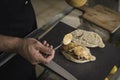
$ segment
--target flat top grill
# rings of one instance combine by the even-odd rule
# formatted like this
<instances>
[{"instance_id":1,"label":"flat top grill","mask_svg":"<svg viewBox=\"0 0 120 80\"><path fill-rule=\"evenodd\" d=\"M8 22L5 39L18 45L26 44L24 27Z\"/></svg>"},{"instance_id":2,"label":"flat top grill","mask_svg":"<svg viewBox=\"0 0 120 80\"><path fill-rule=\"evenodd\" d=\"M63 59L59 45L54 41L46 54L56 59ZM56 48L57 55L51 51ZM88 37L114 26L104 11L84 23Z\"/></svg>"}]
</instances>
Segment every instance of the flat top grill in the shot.
<instances>
[{"instance_id":1,"label":"flat top grill","mask_svg":"<svg viewBox=\"0 0 120 80\"><path fill-rule=\"evenodd\" d=\"M120 63L120 48L119 48L114 45L110 43L106 43L105 42L106 46L105 48L90 48L91 52L95 57L96 55L96 61L86 63L82 64L77 64L67 60L62 54L59 49L57 50L56 51L55 57L53 61L54 61L59 65L61 66L69 72L79 80L104 80L104 79L108 74L111 69L114 65L118 65L119 67ZM75 30L75 29L61 22L59 22L50 32L41 39L42 42L42 40L46 40L51 44L53 44L53 46L58 46L62 40L65 34L66 34L74 30Z\"/></svg>"}]
</instances>

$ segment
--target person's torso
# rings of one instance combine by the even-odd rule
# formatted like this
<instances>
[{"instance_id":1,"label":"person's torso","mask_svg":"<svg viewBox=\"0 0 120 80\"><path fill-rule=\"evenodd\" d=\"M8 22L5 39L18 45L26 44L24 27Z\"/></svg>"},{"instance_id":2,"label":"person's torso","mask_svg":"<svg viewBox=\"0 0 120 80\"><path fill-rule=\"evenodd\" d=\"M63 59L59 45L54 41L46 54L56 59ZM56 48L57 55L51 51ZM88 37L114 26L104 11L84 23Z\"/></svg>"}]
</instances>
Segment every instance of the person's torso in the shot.
<instances>
[{"instance_id":1,"label":"person's torso","mask_svg":"<svg viewBox=\"0 0 120 80\"><path fill-rule=\"evenodd\" d=\"M22 37L29 33L30 32L31 32L34 25L35 23L36 25L35 17L31 2L29 1L31 0L0 0L0 34L2 34L14 36L22 36Z\"/></svg>"}]
</instances>

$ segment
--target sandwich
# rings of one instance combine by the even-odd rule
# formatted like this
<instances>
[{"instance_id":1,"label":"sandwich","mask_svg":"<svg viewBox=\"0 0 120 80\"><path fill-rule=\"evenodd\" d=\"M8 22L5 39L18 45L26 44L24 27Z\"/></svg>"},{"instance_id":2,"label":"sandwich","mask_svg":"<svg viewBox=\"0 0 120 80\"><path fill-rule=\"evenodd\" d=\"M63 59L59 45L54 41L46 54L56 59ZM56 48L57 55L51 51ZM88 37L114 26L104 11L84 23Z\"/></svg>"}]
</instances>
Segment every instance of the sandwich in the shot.
<instances>
[{"instance_id":1,"label":"sandwich","mask_svg":"<svg viewBox=\"0 0 120 80\"><path fill-rule=\"evenodd\" d=\"M102 48L106 46L105 45L102 40L101 38L97 33L83 30L79 29L78 29L74 31L65 35L63 39L62 52L62 53L65 57L67 59L73 62L78 63L84 63L92 61L95 61L96 59L96 57L92 55L92 53L90 51L89 47L98 47Z\"/></svg>"}]
</instances>

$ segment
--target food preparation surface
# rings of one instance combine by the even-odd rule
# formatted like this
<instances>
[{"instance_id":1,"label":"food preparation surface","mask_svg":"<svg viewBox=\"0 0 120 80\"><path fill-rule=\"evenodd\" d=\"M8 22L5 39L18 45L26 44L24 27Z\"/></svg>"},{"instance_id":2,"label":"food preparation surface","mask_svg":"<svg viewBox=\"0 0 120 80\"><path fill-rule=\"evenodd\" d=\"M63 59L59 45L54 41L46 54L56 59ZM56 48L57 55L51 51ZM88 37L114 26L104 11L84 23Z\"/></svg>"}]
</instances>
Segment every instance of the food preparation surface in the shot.
<instances>
[{"instance_id":1,"label":"food preparation surface","mask_svg":"<svg viewBox=\"0 0 120 80\"><path fill-rule=\"evenodd\" d=\"M113 33L120 28L120 13L119 12L115 12L114 10L108 8L101 5L96 5L95 7L91 8L81 8L85 11L85 15L84 13L83 18L98 26L102 27L103 29L107 30L112 33Z\"/></svg>"},{"instance_id":2,"label":"food preparation surface","mask_svg":"<svg viewBox=\"0 0 120 80\"><path fill-rule=\"evenodd\" d=\"M105 48L90 48L91 52L95 57L96 55L96 61L92 62L90 62L82 64L77 64L70 61L65 58L62 54L60 50L61 49L56 50L56 52L55 57L53 61L54 61L65 69L73 75L79 80L104 80L105 76L106 77L113 66L114 65L119 65L120 63L120 48L119 48L114 45L110 43L104 43L106 44ZM46 40L55 47L59 45L61 43L64 36L66 34L74 30L75 30L75 29L61 22L59 22L50 32L41 39L41 41L44 40Z\"/></svg>"}]
</instances>

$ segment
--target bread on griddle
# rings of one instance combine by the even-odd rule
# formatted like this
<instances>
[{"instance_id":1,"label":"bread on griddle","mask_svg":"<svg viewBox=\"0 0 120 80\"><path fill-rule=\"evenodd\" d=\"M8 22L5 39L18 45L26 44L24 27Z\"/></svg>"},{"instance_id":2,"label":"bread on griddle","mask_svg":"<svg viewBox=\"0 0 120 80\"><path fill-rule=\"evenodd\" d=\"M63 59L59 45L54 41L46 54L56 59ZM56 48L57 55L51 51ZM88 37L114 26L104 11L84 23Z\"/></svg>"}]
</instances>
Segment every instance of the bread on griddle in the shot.
<instances>
[{"instance_id":1,"label":"bread on griddle","mask_svg":"<svg viewBox=\"0 0 120 80\"><path fill-rule=\"evenodd\" d=\"M65 57L66 58L71 61L77 63L83 63L96 60L96 57L91 54L89 49L86 47L81 46L76 44L76 43L71 42L71 43L67 45L63 45L62 48L63 48L62 52Z\"/></svg>"},{"instance_id":2,"label":"bread on griddle","mask_svg":"<svg viewBox=\"0 0 120 80\"><path fill-rule=\"evenodd\" d=\"M97 33L83 30L79 29L78 29L74 31L72 31L72 32L65 35L63 39L62 52L65 57L66 58L71 61L75 62L76 63L83 63L93 61L97 60L96 59L96 57L92 55L90 51L87 47L98 47L102 48L106 46L105 45L102 40L102 39Z\"/></svg>"},{"instance_id":3,"label":"bread on griddle","mask_svg":"<svg viewBox=\"0 0 120 80\"><path fill-rule=\"evenodd\" d=\"M67 34L66 34L63 39L63 44L66 45L70 43L72 41L73 37L71 33Z\"/></svg>"},{"instance_id":4,"label":"bread on griddle","mask_svg":"<svg viewBox=\"0 0 120 80\"><path fill-rule=\"evenodd\" d=\"M102 48L106 46L105 45L102 40L102 39L97 33L89 31L81 30L82 29L78 29L72 32L71 33L73 37L73 41L72 39L73 42L83 46L90 47L98 47Z\"/></svg>"}]
</instances>

